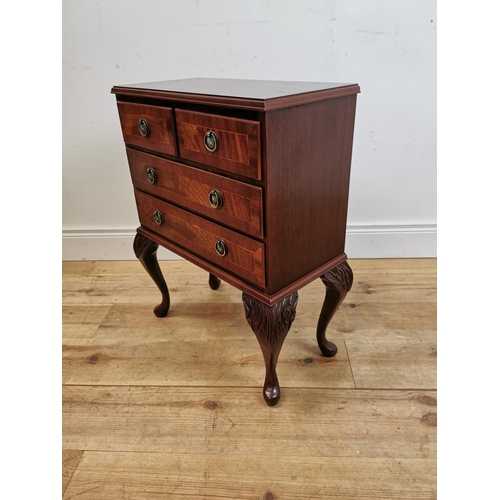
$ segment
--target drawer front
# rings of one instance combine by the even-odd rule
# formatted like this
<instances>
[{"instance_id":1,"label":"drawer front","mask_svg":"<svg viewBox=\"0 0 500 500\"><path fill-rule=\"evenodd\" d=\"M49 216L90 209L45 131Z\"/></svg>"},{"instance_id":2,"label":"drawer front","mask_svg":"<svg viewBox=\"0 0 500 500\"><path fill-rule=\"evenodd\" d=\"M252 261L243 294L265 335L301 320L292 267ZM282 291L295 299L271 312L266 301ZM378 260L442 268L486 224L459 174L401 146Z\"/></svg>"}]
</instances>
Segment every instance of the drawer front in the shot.
<instances>
[{"instance_id":1,"label":"drawer front","mask_svg":"<svg viewBox=\"0 0 500 500\"><path fill-rule=\"evenodd\" d=\"M224 269L258 286L265 288L264 244L218 225L160 200L154 197L136 190L135 193L140 222L145 227L155 232ZM216 250L217 242L219 250L225 250L224 256L218 254Z\"/></svg>"},{"instance_id":2,"label":"drawer front","mask_svg":"<svg viewBox=\"0 0 500 500\"><path fill-rule=\"evenodd\" d=\"M259 238L263 238L262 189L195 168L187 166L128 148L127 152L133 183L137 188L178 204Z\"/></svg>"},{"instance_id":3,"label":"drawer front","mask_svg":"<svg viewBox=\"0 0 500 500\"><path fill-rule=\"evenodd\" d=\"M176 109L175 112L179 145L179 153L181 157L254 179L261 180L260 141L260 122Z\"/></svg>"},{"instance_id":4,"label":"drawer front","mask_svg":"<svg viewBox=\"0 0 500 500\"><path fill-rule=\"evenodd\" d=\"M131 144L167 154L176 155L176 145L174 136L173 117L173 113L171 108L124 102L118 102L118 108L123 135L125 142Z\"/></svg>"}]
</instances>

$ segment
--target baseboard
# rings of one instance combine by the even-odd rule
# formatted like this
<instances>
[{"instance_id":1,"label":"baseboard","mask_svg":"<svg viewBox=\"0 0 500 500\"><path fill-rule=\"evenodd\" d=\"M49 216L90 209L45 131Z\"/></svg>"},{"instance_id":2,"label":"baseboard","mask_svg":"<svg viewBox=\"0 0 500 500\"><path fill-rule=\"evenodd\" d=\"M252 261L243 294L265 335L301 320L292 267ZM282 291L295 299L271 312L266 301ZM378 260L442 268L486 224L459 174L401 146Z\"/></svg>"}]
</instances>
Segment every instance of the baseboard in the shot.
<instances>
[{"instance_id":1,"label":"baseboard","mask_svg":"<svg viewBox=\"0 0 500 500\"><path fill-rule=\"evenodd\" d=\"M346 244L346 253L349 258L433 258L437 256L437 224L394 225L351 225L347 227Z\"/></svg>"},{"instance_id":2,"label":"baseboard","mask_svg":"<svg viewBox=\"0 0 500 500\"><path fill-rule=\"evenodd\" d=\"M136 228L131 229L121 229L89 230L81 229L63 230L62 235L62 252L63 260L67 261L82 260L136 260L132 246L136 231ZM158 251L158 258L162 260L184 260L172 252L160 247Z\"/></svg>"},{"instance_id":3,"label":"baseboard","mask_svg":"<svg viewBox=\"0 0 500 500\"><path fill-rule=\"evenodd\" d=\"M437 237L437 225L415 225L351 225L347 227L346 252L350 258L397 258L436 257ZM62 248L63 260L135 260L132 244L135 233L135 229L97 230L77 229L63 230L62 239ZM179 256L161 247L157 253L160 260L183 260Z\"/></svg>"}]
</instances>

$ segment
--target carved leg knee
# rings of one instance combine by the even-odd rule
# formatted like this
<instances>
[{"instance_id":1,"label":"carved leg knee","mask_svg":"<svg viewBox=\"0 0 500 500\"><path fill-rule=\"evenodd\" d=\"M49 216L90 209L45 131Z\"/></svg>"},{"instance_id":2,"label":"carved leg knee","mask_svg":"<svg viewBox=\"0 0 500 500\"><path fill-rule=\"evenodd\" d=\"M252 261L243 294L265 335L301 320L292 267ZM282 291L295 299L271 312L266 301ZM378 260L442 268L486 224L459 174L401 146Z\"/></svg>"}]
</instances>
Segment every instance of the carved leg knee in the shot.
<instances>
[{"instance_id":1,"label":"carved leg knee","mask_svg":"<svg viewBox=\"0 0 500 500\"><path fill-rule=\"evenodd\" d=\"M343 262L322 275L321 278L326 288L326 295L320 315L317 328L317 341L320 349L324 356L329 357L333 357L337 352L337 346L326 339L326 330L331 320L344 299L347 293L351 288L353 280L353 274L351 269L347 262Z\"/></svg>"},{"instance_id":2,"label":"carved leg knee","mask_svg":"<svg viewBox=\"0 0 500 500\"><path fill-rule=\"evenodd\" d=\"M264 399L269 406L273 406L277 404L280 398L280 388L276 371L276 366L281 348L292 323L295 318L296 307L298 300L297 291L272 306L268 306L257 299L243 292L242 297L247 321L254 332L260 345L264 358L266 369L266 373L263 391Z\"/></svg>"}]
</instances>

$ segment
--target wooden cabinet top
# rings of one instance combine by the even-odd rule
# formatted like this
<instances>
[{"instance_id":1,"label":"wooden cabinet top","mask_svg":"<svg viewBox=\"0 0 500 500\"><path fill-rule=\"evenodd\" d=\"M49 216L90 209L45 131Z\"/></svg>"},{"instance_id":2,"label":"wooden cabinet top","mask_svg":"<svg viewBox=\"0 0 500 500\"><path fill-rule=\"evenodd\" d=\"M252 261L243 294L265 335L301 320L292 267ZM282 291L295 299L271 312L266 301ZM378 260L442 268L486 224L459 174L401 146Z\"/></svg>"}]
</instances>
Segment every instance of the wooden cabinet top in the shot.
<instances>
[{"instance_id":1,"label":"wooden cabinet top","mask_svg":"<svg viewBox=\"0 0 500 500\"><path fill-rule=\"evenodd\" d=\"M193 102L200 104L213 105L249 109L260 111L276 109L359 93L359 85L349 83L303 82L202 78L185 79L116 86L112 87L112 93L119 95L137 96L168 100Z\"/></svg>"}]
</instances>

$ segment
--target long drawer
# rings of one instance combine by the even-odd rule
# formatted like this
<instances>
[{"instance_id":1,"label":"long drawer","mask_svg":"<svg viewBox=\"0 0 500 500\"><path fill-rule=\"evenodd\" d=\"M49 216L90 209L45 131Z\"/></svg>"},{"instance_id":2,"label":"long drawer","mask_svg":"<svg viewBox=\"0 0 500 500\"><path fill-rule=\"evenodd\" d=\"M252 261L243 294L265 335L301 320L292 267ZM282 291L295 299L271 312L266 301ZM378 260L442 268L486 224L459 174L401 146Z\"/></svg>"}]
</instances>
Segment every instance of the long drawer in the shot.
<instances>
[{"instance_id":1,"label":"long drawer","mask_svg":"<svg viewBox=\"0 0 500 500\"><path fill-rule=\"evenodd\" d=\"M263 288L265 287L265 277L264 244L213 223L136 189L135 194L140 221L143 226L157 233L226 270L242 278Z\"/></svg>"},{"instance_id":2,"label":"long drawer","mask_svg":"<svg viewBox=\"0 0 500 500\"><path fill-rule=\"evenodd\" d=\"M260 123L255 121L184 110L176 108L175 113L179 146L179 155L184 158L254 179L261 180L260 141Z\"/></svg>"},{"instance_id":3,"label":"long drawer","mask_svg":"<svg viewBox=\"0 0 500 500\"><path fill-rule=\"evenodd\" d=\"M184 165L135 150L127 148L127 153L133 184L140 189L175 203L256 237L263 238L263 216L262 189L254 186L195 168Z\"/></svg>"}]
</instances>

